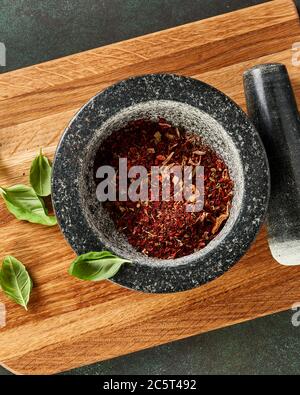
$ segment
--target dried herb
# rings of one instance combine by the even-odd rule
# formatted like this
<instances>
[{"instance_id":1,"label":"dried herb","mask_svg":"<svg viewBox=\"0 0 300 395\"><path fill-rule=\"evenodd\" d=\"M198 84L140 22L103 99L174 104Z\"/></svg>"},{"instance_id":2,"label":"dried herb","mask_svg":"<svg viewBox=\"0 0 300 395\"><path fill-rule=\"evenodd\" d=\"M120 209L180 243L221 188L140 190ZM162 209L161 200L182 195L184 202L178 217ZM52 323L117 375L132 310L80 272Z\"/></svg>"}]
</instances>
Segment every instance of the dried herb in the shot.
<instances>
[{"instance_id":1,"label":"dried herb","mask_svg":"<svg viewBox=\"0 0 300 395\"><path fill-rule=\"evenodd\" d=\"M169 169L175 166L204 166L204 183L205 193L203 210L199 212L186 212L187 201L176 201L173 195L169 201L163 201L160 194L160 201L152 201L149 195L148 200L136 202L129 201L104 202L105 206L109 212L118 230L126 236L129 243L139 251L149 256L164 259L172 259L188 255L203 248L219 234L228 219L233 195L233 182L230 178L228 168L220 156L209 147L203 143L199 134L195 134L172 126L165 119L160 119L156 122L141 119L132 122L122 129L112 134L104 143L96 158L95 165L95 173L98 166L109 165L118 170L119 158L127 158L128 170L133 166L144 166L148 171L149 179L151 175L151 166L164 166ZM136 180L128 179L128 186ZM177 181L173 176L173 184ZM162 179L158 177L161 184Z\"/></svg>"}]
</instances>

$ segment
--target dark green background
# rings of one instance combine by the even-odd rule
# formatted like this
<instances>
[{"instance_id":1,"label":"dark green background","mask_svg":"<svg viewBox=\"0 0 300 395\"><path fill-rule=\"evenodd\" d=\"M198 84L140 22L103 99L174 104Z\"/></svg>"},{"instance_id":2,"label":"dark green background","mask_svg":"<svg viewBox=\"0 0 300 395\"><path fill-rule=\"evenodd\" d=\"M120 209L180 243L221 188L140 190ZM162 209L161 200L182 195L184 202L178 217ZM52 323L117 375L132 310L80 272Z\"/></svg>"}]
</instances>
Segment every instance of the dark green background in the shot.
<instances>
[{"instance_id":1,"label":"dark green background","mask_svg":"<svg viewBox=\"0 0 300 395\"><path fill-rule=\"evenodd\" d=\"M265 2L260 0L252 1L234 0L230 1L214 0L50 0L0 0L0 42L5 43L7 50L7 67L0 67L0 72L4 72L117 41L173 26ZM211 373L222 374L300 374L300 328L293 327L291 323L292 311L289 311L180 341L158 347L72 371L73 374L207 374ZM0 367L0 375L8 373Z\"/></svg>"}]
</instances>

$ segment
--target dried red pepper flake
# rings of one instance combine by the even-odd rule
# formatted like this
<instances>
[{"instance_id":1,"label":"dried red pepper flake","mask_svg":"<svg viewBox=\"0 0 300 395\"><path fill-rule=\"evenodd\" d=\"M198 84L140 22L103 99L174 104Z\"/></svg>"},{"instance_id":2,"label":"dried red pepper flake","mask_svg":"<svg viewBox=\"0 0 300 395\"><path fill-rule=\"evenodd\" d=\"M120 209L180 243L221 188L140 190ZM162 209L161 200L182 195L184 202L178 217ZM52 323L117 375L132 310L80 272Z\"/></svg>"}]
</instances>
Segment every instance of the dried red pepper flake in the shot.
<instances>
[{"instance_id":1,"label":"dried red pepper flake","mask_svg":"<svg viewBox=\"0 0 300 395\"><path fill-rule=\"evenodd\" d=\"M95 173L99 166L110 165L117 170L119 165L119 158L127 158L129 168L136 165L143 166L147 169L150 181L151 173L151 166L199 165L204 166L204 185L205 193L203 210L199 212L186 212L186 200L176 201L172 195L170 201L162 201L160 192L159 201L151 201L149 196L149 200L137 202L128 201L104 202L117 229L125 235L129 243L138 251L150 257L155 257L161 259L173 259L188 255L203 248L220 233L229 216L233 197L234 184L230 177L229 170L222 158L208 146L202 143L200 134L191 133L173 126L165 119L159 118L157 122L141 119L130 122L127 126L113 133L104 143L98 153L95 163ZM127 180L129 185L132 180ZM159 179L161 184L161 175Z\"/></svg>"}]
</instances>

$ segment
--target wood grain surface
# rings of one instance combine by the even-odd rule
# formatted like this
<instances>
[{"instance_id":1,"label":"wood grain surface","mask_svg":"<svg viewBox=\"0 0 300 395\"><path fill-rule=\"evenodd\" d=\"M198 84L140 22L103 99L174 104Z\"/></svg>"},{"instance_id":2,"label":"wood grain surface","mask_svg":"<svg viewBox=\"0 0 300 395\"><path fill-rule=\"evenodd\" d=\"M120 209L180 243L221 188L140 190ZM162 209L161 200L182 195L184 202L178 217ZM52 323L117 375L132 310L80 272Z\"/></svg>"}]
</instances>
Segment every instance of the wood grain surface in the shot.
<instances>
[{"instance_id":1,"label":"wood grain surface","mask_svg":"<svg viewBox=\"0 0 300 395\"><path fill-rule=\"evenodd\" d=\"M285 267L278 264L271 258L264 228L246 256L222 277L200 288L178 294L162 295L150 295L128 290L107 281L98 284L79 281L69 276L67 270L74 254L57 227L49 228L18 221L8 213L1 199L0 204L0 256L12 254L25 263L35 282L28 313L0 294L0 302L5 303L7 314L6 326L0 329L0 361L3 366L15 372L25 374L47 374L61 371L143 349L287 309L295 302L300 300L300 267ZM292 0L277 0L265 4L89 51L5 74L0 76L0 186L8 186L17 183L27 183L30 164L40 146L51 159L64 128L76 111L92 96L115 81L134 75L153 72L174 72L195 77L209 83L222 90L243 107L245 103L242 84L242 71L255 64L266 62L281 62L287 65L299 101L300 99L300 68L292 65L292 44L300 41L300 28L298 15Z\"/></svg>"}]
</instances>

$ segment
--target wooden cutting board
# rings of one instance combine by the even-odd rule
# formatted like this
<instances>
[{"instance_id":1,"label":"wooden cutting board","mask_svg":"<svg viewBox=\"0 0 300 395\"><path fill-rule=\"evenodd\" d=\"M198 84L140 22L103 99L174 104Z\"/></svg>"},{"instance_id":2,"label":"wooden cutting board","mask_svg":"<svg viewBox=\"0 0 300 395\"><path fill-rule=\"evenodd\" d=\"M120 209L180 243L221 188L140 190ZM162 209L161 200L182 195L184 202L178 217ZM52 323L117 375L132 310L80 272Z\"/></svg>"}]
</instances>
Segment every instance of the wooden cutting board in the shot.
<instances>
[{"instance_id":1,"label":"wooden cutting board","mask_svg":"<svg viewBox=\"0 0 300 395\"><path fill-rule=\"evenodd\" d=\"M0 294L0 302L4 302L7 311L6 326L0 330L0 360L2 365L14 372L26 374L48 374L61 371L143 349L287 309L295 302L300 300L300 267L282 267L273 260L268 248L264 229L246 256L222 277L200 288L178 294L162 295L149 295L127 290L109 282L95 283L82 282L69 276L67 270L74 254L63 238L58 228L48 228L18 221L9 214L1 200L0 205L0 256L12 254L25 263L33 277L35 285L28 313ZM61 132L75 112L93 95L114 82L132 75L157 72L173 72L198 78L219 88L243 107L245 103L242 84L242 73L247 68L261 62L283 62L288 67L297 96L300 101L300 67L292 66L292 44L300 41L300 24L295 6L291 0L277 0L265 4L126 41L5 74L0 76L0 185L7 186L19 183L27 183L30 164L40 146L52 158Z\"/></svg>"}]
</instances>

